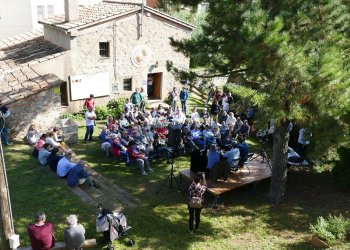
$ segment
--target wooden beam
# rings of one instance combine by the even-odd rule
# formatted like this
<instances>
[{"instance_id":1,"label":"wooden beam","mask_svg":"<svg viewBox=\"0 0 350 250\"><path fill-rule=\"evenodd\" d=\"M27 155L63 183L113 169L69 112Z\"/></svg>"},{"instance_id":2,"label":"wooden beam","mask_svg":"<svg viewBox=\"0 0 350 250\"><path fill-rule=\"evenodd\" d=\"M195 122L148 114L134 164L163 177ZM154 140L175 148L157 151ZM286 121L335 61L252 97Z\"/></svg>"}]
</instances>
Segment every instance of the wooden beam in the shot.
<instances>
[{"instance_id":1,"label":"wooden beam","mask_svg":"<svg viewBox=\"0 0 350 250\"><path fill-rule=\"evenodd\" d=\"M0 230L1 236L1 249L6 250L10 250L9 243L9 239L12 234L14 234L14 231L12 219L12 214L10 204L10 200L9 196L7 179L6 172L5 164L1 138L0 141L0 202L1 222L1 226Z\"/></svg>"},{"instance_id":2,"label":"wooden beam","mask_svg":"<svg viewBox=\"0 0 350 250\"><path fill-rule=\"evenodd\" d=\"M96 247L97 245L96 239L87 239L89 240L85 240L83 247L84 248L89 248ZM64 242L56 242L54 248L51 249L53 250L66 250L66 246ZM19 250L32 250L32 248L30 247L20 247L16 249Z\"/></svg>"}]
</instances>

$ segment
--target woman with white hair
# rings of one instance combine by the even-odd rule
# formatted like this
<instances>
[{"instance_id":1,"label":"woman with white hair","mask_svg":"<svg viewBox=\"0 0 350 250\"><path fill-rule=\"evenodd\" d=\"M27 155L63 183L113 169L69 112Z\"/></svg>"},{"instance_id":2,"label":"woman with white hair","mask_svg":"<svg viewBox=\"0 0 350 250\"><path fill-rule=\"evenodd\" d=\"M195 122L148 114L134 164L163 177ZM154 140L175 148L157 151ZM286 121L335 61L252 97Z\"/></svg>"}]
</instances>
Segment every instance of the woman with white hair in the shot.
<instances>
[{"instance_id":1,"label":"woman with white hair","mask_svg":"<svg viewBox=\"0 0 350 250\"><path fill-rule=\"evenodd\" d=\"M67 223L68 227L64 230L64 239L66 246L67 249L81 250L85 240L85 231L84 227L80 224L78 224L78 220L76 215L69 215L67 218Z\"/></svg>"}]
</instances>

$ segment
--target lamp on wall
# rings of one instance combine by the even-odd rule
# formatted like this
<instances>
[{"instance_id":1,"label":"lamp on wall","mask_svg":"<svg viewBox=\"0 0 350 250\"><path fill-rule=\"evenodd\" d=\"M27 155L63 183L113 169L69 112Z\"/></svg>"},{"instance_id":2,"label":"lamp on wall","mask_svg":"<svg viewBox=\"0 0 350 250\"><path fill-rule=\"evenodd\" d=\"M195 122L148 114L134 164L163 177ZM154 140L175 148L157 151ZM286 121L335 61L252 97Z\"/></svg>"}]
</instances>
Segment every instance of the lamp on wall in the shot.
<instances>
[{"instance_id":1,"label":"lamp on wall","mask_svg":"<svg viewBox=\"0 0 350 250\"><path fill-rule=\"evenodd\" d=\"M153 65L155 69L156 68L159 66L159 62L157 60L156 63Z\"/></svg>"}]
</instances>

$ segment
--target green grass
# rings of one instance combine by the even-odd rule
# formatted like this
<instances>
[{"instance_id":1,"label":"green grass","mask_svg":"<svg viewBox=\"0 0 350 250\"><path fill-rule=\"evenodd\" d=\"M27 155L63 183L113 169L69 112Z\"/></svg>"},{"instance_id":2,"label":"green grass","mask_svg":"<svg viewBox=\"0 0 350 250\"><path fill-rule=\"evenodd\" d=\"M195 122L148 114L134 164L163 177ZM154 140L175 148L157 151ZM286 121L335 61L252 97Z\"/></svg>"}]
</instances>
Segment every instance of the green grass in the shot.
<instances>
[{"instance_id":1,"label":"green grass","mask_svg":"<svg viewBox=\"0 0 350 250\"><path fill-rule=\"evenodd\" d=\"M141 200L141 204L136 209L125 209L124 212L132 229L129 234L136 242L135 249L313 249L304 238L310 236L309 225L316 221L317 216L326 216L330 213L337 215L341 213L346 217L350 217L350 192L345 193L338 189L335 182L330 174L294 169L289 172L285 200L284 204L277 206L271 206L267 204L265 199L269 188L269 181L264 181L258 184L255 194L252 186L247 186L234 191L223 194L220 198L221 205L218 210L210 210L213 199L212 195L206 194L200 229L200 233L191 237L188 233L187 191L184 195L178 194L176 187L170 188L168 183L161 191L159 195L155 194L169 173L171 167L162 160L153 164L154 173L142 178L137 169L126 169L123 163L117 163L111 159L105 158L100 149L100 143L96 141L84 145L81 140L85 131L85 127L79 126L79 143L72 147L78 156L88 162L91 167L108 178L117 185L123 188ZM76 213L87 230L87 238L100 237L95 231L95 222L96 210L82 203L61 180L57 178L46 168L40 167L36 161L30 155L30 150L28 146L19 144L14 144L5 148L5 155L16 233L20 234L22 245L28 245L29 241L26 232L26 227L32 220L34 214L41 209L47 213L48 219L55 224L56 234L58 241L63 241L63 229L65 225L65 217L72 213ZM188 157L181 157L175 160L175 167L176 171L190 167ZM334 249L350 249L350 242L334 246ZM116 249L124 249L129 248L121 241L115 242ZM252 140L249 145L255 150L259 149L259 144ZM97 136L102 125L100 121L94 135ZM184 190L188 189L188 183L184 183ZM101 245L96 249L103 249Z\"/></svg>"}]
</instances>

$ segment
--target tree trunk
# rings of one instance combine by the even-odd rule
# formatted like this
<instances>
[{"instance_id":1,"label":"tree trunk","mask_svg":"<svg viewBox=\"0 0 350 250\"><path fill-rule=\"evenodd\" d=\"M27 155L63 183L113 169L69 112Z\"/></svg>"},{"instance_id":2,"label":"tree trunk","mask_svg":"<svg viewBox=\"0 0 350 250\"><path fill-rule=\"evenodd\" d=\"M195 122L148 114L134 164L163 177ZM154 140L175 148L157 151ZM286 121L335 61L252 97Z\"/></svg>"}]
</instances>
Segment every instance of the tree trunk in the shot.
<instances>
[{"instance_id":1,"label":"tree trunk","mask_svg":"<svg viewBox=\"0 0 350 250\"><path fill-rule=\"evenodd\" d=\"M284 121L279 125L281 126L276 127L273 137L273 155L272 172L270 188L268 198L269 203L276 204L281 203L285 192L285 187L287 179L287 165L288 143L289 139L288 122Z\"/></svg>"}]
</instances>

